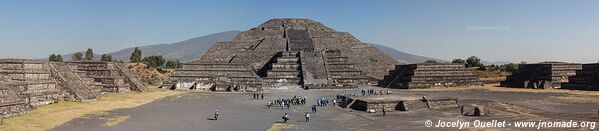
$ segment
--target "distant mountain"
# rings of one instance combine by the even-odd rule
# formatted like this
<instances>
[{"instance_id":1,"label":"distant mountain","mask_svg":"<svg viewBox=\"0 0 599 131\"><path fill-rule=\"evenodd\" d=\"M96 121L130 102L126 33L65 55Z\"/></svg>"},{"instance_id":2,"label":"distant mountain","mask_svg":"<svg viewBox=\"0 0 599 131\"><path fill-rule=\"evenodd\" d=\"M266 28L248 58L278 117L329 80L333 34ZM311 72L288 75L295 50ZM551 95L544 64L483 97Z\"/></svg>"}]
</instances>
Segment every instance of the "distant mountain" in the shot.
<instances>
[{"instance_id":1,"label":"distant mountain","mask_svg":"<svg viewBox=\"0 0 599 131\"><path fill-rule=\"evenodd\" d=\"M216 42L226 41L230 41L241 31L227 31L194 38L179 42L170 44L163 44L144 46L139 47L142 51L143 57L155 55L161 55L167 59L172 60L179 60L185 62L191 61L198 58L211 47ZM129 60L130 55L133 51L134 47L110 53L114 59L120 59L125 61Z\"/></svg>"},{"instance_id":2,"label":"distant mountain","mask_svg":"<svg viewBox=\"0 0 599 131\"><path fill-rule=\"evenodd\" d=\"M169 60L179 60L183 62L188 62L200 58L202 54L208 50L216 42L226 41L230 41L241 31L227 31L198 37L175 43L169 44L161 44L145 46L141 46L139 47L142 51L143 56L161 55ZM439 62L448 62L448 61L440 59L416 55L408 53L389 47L383 45L375 44L371 44L376 48L397 60L408 63L419 63L424 62L428 60L435 60ZM113 57L113 59L118 60L128 61L134 47L131 48L123 49L116 52L110 53ZM510 62L486 62L482 62L487 65L494 64L504 64ZM66 60L70 60L73 53L62 56ZM99 60L101 54L95 54L95 59Z\"/></svg>"},{"instance_id":3,"label":"distant mountain","mask_svg":"<svg viewBox=\"0 0 599 131\"><path fill-rule=\"evenodd\" d=\"M448 61L440 59L427 57L416 55L411 54L401 51L397 50L393 48L382 45L374 44L372 44L374 47L380 50L395 59L403 61L409 64L417 63L421 63L426 61L429 60L435 60L438 62L446 62Z\"/></svg>"}]
</instances>

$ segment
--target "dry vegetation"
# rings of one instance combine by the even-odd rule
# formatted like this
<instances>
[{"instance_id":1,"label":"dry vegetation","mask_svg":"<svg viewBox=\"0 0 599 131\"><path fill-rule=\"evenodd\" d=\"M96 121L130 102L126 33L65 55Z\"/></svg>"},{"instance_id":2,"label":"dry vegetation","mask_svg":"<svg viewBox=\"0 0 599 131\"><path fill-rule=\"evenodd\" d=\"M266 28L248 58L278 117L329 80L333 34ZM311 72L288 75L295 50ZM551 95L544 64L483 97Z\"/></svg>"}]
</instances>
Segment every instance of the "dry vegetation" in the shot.
<instances>
[{"instance_id":1,"label":"dry vegetation","mask_svg":"<svg viewBox=\"0 0 599 131\"><path fill-rule=\"evenodd\" d=\"M87 115L85 114L101 113L112 110L124 108L131 108L145 104L161 98L184 93L183 91L177 91L157 89L156 87L151 87L149 91L145 92L112 93L105 94L99 100L88 102L60 102L58 103L40 106L20 116L12 117L5 119L0 127L0 130L14 131L12 130L21 131L31 131L48 130L65 123L73 119ZM126 117L121 117L110 122L105 125L114 125L126 120Z\"/></svg>"},{"instance_id":2,"label":"dry vegetation","mask_svg":"<svg viewBox=\"0 0 599 131\"><path fill-rule=\"evenodd\" d=\"M152 67L148 67L148 66L142 63L130 63L126 66L139 76L142 80L142 81L151 85L162 85L162 83L168 79L168 77L175 71L172 69L167 69L166 72L162 73L157 69Z\"/></svg>"},{"instance_id":3,"label":"dry vegetation","mask_svg":"<svg viewBox=\"0 0 599 131\"><path fill-rule=\"evenodd\" d=\"M286 128L290 128L294 126L292 125L280 123L276 123L274 124L268 129L266 130L269 131L279 131Z\"/></svg>"}]
</instances>

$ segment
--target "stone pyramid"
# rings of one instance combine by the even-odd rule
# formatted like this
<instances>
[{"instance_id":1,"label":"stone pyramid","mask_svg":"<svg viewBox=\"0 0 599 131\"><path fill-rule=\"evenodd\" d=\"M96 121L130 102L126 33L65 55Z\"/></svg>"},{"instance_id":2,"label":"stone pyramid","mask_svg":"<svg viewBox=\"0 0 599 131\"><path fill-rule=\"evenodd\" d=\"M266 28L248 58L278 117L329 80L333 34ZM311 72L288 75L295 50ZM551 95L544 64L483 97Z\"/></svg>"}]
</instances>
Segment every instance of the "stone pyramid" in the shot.
<instances>
[{"instance_id":1,"label":"stone pyramid","mask_svg":"<svg viewBox=\"0 0 599 131\"><path fill-rule=\"evenodd\" d=\"M372 46L361 42L347 32L338 32L318 22L307 19L272 19L256 27L238 34L232 41L215 43L200 59L183 65L182 69L177 70L164 86L176 89L183 89L196 88L203 86L212 90L242 90L271 85L303 85L307 87L329 87L347 85L374 84L383 78L394 66L400 63Z\"/></svg>"}]
</instances>

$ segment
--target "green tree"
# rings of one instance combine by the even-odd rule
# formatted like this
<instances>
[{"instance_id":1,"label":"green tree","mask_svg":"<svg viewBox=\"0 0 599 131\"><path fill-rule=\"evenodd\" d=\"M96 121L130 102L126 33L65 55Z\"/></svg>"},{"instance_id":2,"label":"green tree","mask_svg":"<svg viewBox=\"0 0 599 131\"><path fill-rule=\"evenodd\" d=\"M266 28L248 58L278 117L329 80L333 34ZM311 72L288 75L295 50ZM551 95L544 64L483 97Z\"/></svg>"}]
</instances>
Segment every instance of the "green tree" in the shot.
<instances>
[{"instance_id":1,"label":"green tree","mask_svg":"<svg viewBox=\"0 0 599 131\"><path fill-rule=\"evenodd\" d=\"M518 64L510 63L508 64L503 65L500 67L504 70L508 72L512 72L512 73L517 70L518 70L519 66Z\"/></svg>"},{"instance_id":2,"label":"green tree","mask_svg":"<svg viewBox=\"0 0 599 131\"><path fill-rule=\"evenodd\" d=\"M466 61L466 66L469 67L481 67L483 66L481 62L481 59L475 56L473 56L469 57Z\"/></svg>"},{"instance_id":3,"label":"green tree","mask_svg":"<svg viewBox=\"0 0 599 131\"><path fill-rule=\"evenodd\" d=\"M152 56L146 57L142 60L143 62L144 63L150 67L159 68L163 68L165 64L165 60L162 56L158 55L159 56Z\"/></svg>"},{"instance_id":4,"label":"green tree","mask_svg":"<svg viewBox=\"0 0 599 131\"><path fill-rule=\"evenodd\" d=\"M457 64L457 63L461 64L465 64L467 62L465 60L461 59L457 58L459 59L453 59L451 63L453 63Z\"/></svg>"},{"instance_id":5,"label":"green tree","mask_svg":"<svg viewBox=\"0 0 599 131\"><path fill-rule=\"evenodd\" d=\"M100 61L108 62L112 62L112 56L109 54L104 54L101 56L101 60Z\"/></svg>"},{"instance_id":6,"label":"green tree","mask_svg":"<svg viewBox=\"0 0 599 131\"><path fill-rule=\"evenodd\" d=\"M72 61L79 61L83 60L83 54L80 52L75 53L72 57Z\"/></svg>"},{"instance_id":7,"label":"green tree","mask_svg":"<svg viewBox=\"0 0 599 131\"><path fill-rule=\"evenodd\" d=\"M85 54L85 60L89 61L93 61L94 53L93 55L93 50L90 48L88 48Z\"/></svg>"},{"instance_id":8,"label":"green tree","mask_svg":"<svg viewBox=\"0 0 599 131\"><path fill-rule=\"evenodd\" d=\"M435 60L428 60L423 63L439 63Z\"/></svg>"},{"instance_id":9,"label":"green tree","mask_svg":"<svg viewBox=\"0 0 599 131\"><path fill-rule=\"evenodd\" d=\"M169 69L181 68L182 65L179 60L173 61L174 60L170 60L168 61L167 61L165 66L168 70Z\"/></svg>"},{"instance_id":10,"label":"green tree","mask_svg":"<svg viewBox=\"0 0 599 131\"><path fill-rule=\"evenodd\" d=\"M61 54L53 54L49 56L49 61L58 62L63 62L63 58L62 58Z\"/></svg>"},{"instance_id":11,"label":"green tree","mask_svg":"<svg viewBox=\"0 0 599 131\"><path fill-rule=\"evenodd\" d=\"M135 47L133 52L132 53L130 58L130 62L134 63L138 63L142 61L142 54L141 50L137 47Z\"/></svg>"}]
</instances>

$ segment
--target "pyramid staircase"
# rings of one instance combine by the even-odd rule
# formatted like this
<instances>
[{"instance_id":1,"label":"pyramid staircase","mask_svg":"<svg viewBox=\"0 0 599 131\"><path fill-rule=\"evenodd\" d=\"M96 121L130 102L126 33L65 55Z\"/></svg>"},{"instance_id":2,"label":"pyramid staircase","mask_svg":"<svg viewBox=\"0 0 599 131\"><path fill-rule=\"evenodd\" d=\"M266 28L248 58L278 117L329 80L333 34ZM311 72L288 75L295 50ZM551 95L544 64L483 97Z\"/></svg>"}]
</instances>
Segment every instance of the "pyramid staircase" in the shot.
<instances>
[{"instance_id":1,"label":"pyramid staircase","mask_svg":"<svg viewBox=\"0 0 599 131\"><path fill-rule=\"evenodd\" d=\"M274 62L270 63L270 70L267 71L266 77L263 78L266 82L272 85L297 85L301 84L301 73L300 60L299 53L294 51L284 51L279 53L278 53L276 58Z\"/></svg>"}]
</instances>

